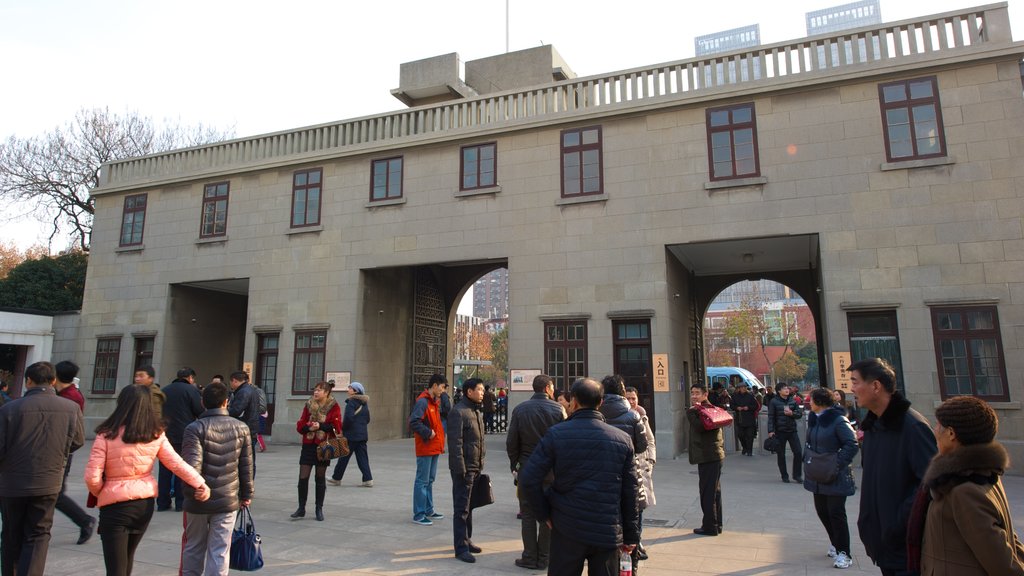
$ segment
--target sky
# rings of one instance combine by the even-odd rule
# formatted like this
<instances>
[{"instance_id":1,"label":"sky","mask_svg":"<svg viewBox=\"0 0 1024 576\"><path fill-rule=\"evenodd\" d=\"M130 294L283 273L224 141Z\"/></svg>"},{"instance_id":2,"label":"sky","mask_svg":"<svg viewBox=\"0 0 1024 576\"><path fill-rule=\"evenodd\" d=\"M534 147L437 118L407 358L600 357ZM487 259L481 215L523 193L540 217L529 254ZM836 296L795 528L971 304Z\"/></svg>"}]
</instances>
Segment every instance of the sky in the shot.
<instances>
[{"instance_id":1,"label":"sky","mask_svg":"<svg viewBox=\"0 0 1024 576\"><path fill-rule=\"evenodd\" d=\"M375 0L294 0L286 3L257 0L179 0L173 3L130 0L0 0L0 54L4 55L0 96L0 139L34 137L66 124L81 108L108 107L115 112L133 111L155 120L229 128L242 137L397 110L405 107L389 93L398 86L401 63L457 51L462 62L515 50L551 43L579 77L694 57L693 37L759 22L762 43L769 44L805 36L804 12L842 4L842 0L793 0L769 3L762 0L585 2L578 0ZM44 226L28 215L30 207L4 205L0 218L0 239L23 247L48 241ZM984 4L977 0L881 0L883 21L894 21ZM1024 0L1009 0L1009 11L1015 40L1024 39ZM50 249L63 249L59 239Z\"/></svg>"}]
</instances>

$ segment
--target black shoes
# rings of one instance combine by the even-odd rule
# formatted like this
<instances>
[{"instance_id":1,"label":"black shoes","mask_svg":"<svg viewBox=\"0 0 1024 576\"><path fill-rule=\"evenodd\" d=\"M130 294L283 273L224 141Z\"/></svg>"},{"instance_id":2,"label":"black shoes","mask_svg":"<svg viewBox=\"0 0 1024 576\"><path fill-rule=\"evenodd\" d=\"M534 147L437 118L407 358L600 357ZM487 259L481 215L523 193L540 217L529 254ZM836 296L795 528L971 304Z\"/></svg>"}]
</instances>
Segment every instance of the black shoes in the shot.
<instances>
[{"instance_id":1,"label":"black shoes","mask_svg":"<svg viewBox=\"0 0 1024 576\"><path fill-rule=\"evenodd\" d=\"M803 482L803 478L801 477L794 477L793 480L795 483L799 483L802 484Z\"/></svg>"},{"instance_id":2,"label":"black shoes","mask_svg":"<svg viewBox=\"0 0 1024 576\"><path fill-rule=\"evenodd\" d=\"M469 551L456 555L456 558L464 562L469 563L475 563L476 559Z\"/></svg>"},{"instance_id":3,"label":"black shoes","mask_svg":"<svg viewBox=\"0 0 1024 576\"><path fill-rule=\"evenodd\" d=\"M80 528L80 536L77 542L78 546L84 544L90 540L96 529L98 522L96 518L90 517L90 518L86 525Z\"/></svg>"},{"instance_id":4,"label":"black shoes","mask_svg":"<svg viewBox=\"0 0 1024 576\"><path fill-rule=\"evenodd\" d=\"M787 477L783 477L781 481L784 483L790 483L790 479Z\"/></svg>"},{"instance_id":5,"label":"black shoes","mask_svg":"<svg viewBox=\"0 0 1024 576\"><path fill-rule=\"evenodd\" d=\"M295 512L290 515L290 517L294 519L303 518L305 515L305 510L304 506L300 506Z\"/></svg>"},{"instance_id":6,"label":"black shoes","mask_svg":"<svg viewBox=\"0 0 1024 576\"><path fill-rule=\"evenodd\" d=\"M716 536L719 534L719 530L717 528L704 529L706 528L697 528L693 530L693 533L698 535L705 536Z\"/></svg>"},{"instance_id":7,"label":"black shoes","mask_svg":"<svg viewBox=\"0 0 1024 576\"><path fill-rule=\"evenodd\" d=\"M537 564L529 562L521 558L517 559L516 558L514 562L517 567L528 569L534 569L534 570L538 569Z\"/></svg>"},{"instance_id":8,"label":"black shoes","mask_svg":"<svg viewBox=\"0 0 1024 576\"><path fill-rule=\"evenodd\" d=\"M481 553L482 549L471 542L467 545L469 551L473 553Z\"/></svg>"},{"instance_id":9,"label":"black shoes","mask_svg":"<svg viewBox=\"0 0 1024 576\"><path fill-rule=\"evenodd\" d=\"M317 521L323 521L324 519L323 511L321 506L317 506L315 509L315 517Z\"/></svg>"}]
</instances>

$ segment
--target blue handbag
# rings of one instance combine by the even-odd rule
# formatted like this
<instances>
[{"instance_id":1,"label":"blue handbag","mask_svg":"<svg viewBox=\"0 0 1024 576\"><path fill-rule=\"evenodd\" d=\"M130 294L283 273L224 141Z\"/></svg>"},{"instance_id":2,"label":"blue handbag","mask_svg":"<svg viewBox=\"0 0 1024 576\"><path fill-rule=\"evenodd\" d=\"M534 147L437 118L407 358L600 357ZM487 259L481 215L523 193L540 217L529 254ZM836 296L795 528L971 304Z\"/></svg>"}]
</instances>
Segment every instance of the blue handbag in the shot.
<instances>
[{"instance_id":1,"label":"blue handbag","mask_svg":"<svg viewBox=\"0 0 1024 576\"><path fill-rule=\"evenodd\" d=\"M256 533L254 523L248 507L242 507L239 511L232 534L229 568L244 571L255 571L261 569L264 564L261 546L261 536Z\"/></svg>"}]
</instances>

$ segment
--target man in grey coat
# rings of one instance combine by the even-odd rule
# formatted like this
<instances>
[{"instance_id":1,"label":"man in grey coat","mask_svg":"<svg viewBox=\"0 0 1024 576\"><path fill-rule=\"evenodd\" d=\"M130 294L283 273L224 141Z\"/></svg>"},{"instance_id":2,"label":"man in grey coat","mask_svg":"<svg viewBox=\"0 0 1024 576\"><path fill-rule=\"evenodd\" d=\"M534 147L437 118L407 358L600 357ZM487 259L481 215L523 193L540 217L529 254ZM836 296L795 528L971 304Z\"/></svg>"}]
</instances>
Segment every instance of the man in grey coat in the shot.
<instances>
[{"instance_id":1,"label":"man in grey coat","mask_svg":"<svg viewBox=\"0 0 1024 576\"><path fill-rule=\"evenodd\" d=\"M201 473L210 489L210 498L200 503L194 497L194 490L186 485L185 524L181 560L181 574L185 576L217 574L227 576L229 572L229 559L232 531L239 508L248 506L254 493L252 462L252 440L249 427L228 414L228 388L222 383L212 383L204 388L202 398L205 410L196 421L186 427L183 437L182 458Z\"/></svg>"},{"instance_id":2,"label":"man in grey coat","mask_svg":"<svg viewBox=\"0 0 1024 576\"><path fill-rule=\"evenodd\" d=\"M542 374L535 377L533 381L534 394L531 398L515 407L510 418L506 442L506 449L514 477L523 466L524 467L534 449L551 426L564 420L566 415L562 406L553 400L554 386L552 379L546 375ZM515 565L526 569L545 569L548 564L550 544L550 529L546 523L539 522L523 492L517 489L520 504L521 516L521 532L524 548L521 558L515 560Z\"/></svg>"},{"instance_id":3,"label":"man in grey coat","mask_svg":"<svg viewBox=\"0 0 1024 576\"><path fill-rule=\"evenodd\" d=\"M63 484L65 465L69 454L84 445L84 422L80 408L75 402L57 396L53 386L56 379L55 367L48 362L36 362L25 369L25 393L23 397L6 403L0 409L0 500L3 524L0 546L0 567L3 575L38 576L44 573L55 507Z\"/></svg>"}]
</instances>

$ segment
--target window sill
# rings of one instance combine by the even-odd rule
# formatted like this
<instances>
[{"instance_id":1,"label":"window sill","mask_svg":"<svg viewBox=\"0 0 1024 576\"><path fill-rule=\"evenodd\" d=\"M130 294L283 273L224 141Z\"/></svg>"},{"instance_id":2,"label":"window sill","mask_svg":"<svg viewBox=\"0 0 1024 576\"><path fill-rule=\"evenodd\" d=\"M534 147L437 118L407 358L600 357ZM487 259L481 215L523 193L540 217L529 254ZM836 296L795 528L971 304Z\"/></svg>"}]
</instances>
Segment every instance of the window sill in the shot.
<instances>
[{"instance_id":1,"label":"window sill","mask_svg":"<svg viewBox=\"0 0 1024 576\"><path fill-rule=\"evenodd\" d=\"M940 166L947 165L951 165L956 163L956 158L952 156L939 157L923 159L892 162L885 162L880 165L880 171L886 171Z\"/></svg>"},{"instance_id":2,"label":"window sill","mask_svg":"<svg viewBox=\"0 0 1024 576\"><path fill-rule=\"evenodd\" d=\"M375 200L367 202L365 205L366 208L375 208L379 207L388 206L401 205L406 203L405 196L399 198L380 200Z\"/></svg>"},{"instance_id":3,"label":"window sill","mask_svg":"<svg viewBox=\"0 0 1024 576\"><path fill-rule=\"evenodd\" d=\"M120 246L114 250L117 253L125 253L140 252L144 250L144 244L140 244L138 245L124 246Z\"/></svg>"},{"instance_id":4,"label":"window sill","mask_svg":"<svg viewBox=\"0 0 1024 576\"><path fill-rule=\"evenodd\" d=\"M559 206L598 202L603 202L608 200L608 196L605 192L600 194L581 195L569 197L564 197L556 200L555 204Z\"/></svg>"},{"instance_id":5,"label":"window sill","mask_svg":"<svg viewBox=\"0 0 1024 576\"><path fill-rule=\"evenodd\" d=\"M1022 403L1019 401L1003 401L987 402L990 407L996 410L1022 410ZM936 400L933 407L937 408L943 404L943 400Z\"/></svg>"},{"instance_id":6,"label":"window sill","mask_svg":"<svg viewBox=\"0 0 1024 576\"><path fill-rule=\"evenodd\" d=\"M709 191L733 188L737 188L759 186L763 186L768 182L766 177L751 177L747 178L739 178L727 180L705 182L704 189Z\"/></svg>"},{"instance_id":7,"label":"window sill","mask_svg":"<svg viewBox=\"0 0 1024 576\"><path fill-rule=\"evenodd\" d=\"M481 195L491 195L500 193L502 189L500 185L496 185L492 186L484 187L460 191L455 193L453 197L457 198L470 197Z\"/></svg>"},{"instance_id":8,"label":"window sill","mask_svg":"<svg viewBox=\"0 0 1024 576\"><path fill-rule=\"evenodd\" d=\"M221 236L206 238L200 238L196 240L195 244L199 245L203 245L222 244L227 242L228 238L225 234L225 236Z\"/></svg>"},{"instance_id":9,"label":"window sill","mask_svg":"<svg viewBox=\"0 0 1024 576\"><path fill-rule=\"evenodd\" d=\"M287 235L299 235L307 233L318 233L323 231L323 225L318 225L314 226L299 227L291 228L284 233Z\"/></svg>"}]
</instances>

